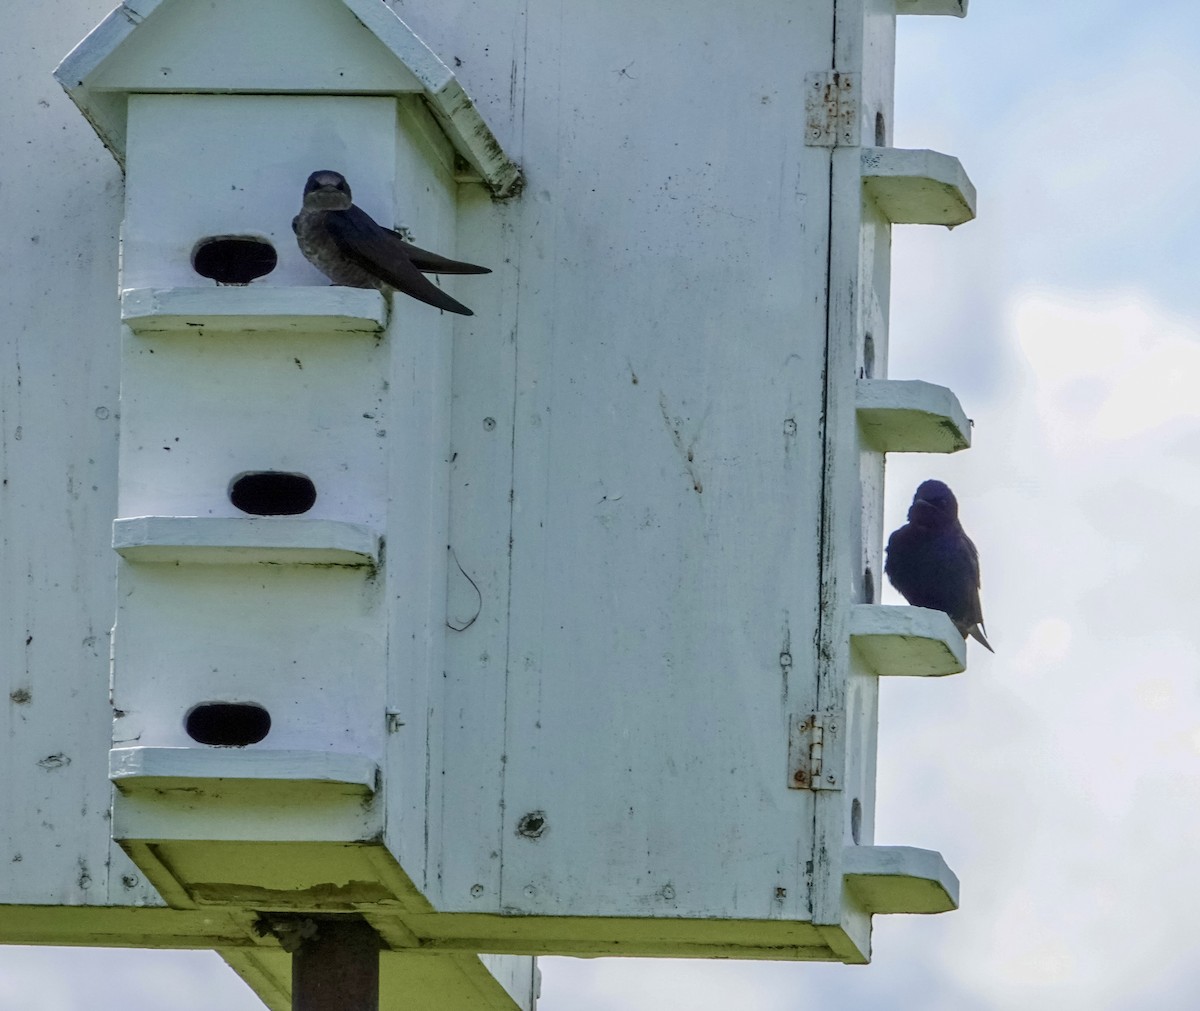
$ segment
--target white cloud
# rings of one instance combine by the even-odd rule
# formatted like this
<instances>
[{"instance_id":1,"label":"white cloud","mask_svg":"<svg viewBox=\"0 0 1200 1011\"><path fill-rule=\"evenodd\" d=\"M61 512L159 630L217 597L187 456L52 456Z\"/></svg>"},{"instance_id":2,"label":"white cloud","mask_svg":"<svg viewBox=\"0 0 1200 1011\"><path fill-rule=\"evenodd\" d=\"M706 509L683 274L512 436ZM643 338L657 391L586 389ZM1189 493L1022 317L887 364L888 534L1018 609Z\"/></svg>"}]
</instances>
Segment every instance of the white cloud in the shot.
<instances>
[{"instance_id":1,"label":"white cloud","mask_svg":"<svg viewBox=\"0 0 1200 1011\"><path fill-rule=\"evenodd\" d=\"M1137 295L1092 297L1085 301L1035 293L1018 299L1012 320L1024 356L1038 384L1038 409L1048 435L1061 455L1080 452L1104 442L1119 447L1142 443L1142 437L1200 420L1200 399L1197 395L1197 381L1200 376L1200 329L1194 321L1168 314Z\"/></svg>"},{"instance_id":2,"label":"white cloud","mask_svg":"<svg viewBox=\"0 0 1200 1011\"><path fill-rule=\"evenodd\" d=\"M971 650L971 668L946 692L941 685L888 686L881 726L880 824L892 842L919 841L944 851L963 880L963 906L944 944L928 956L982 1008L1134 1008L1139 991L1160 979L1184 978L1194 955L1187 937L1200 892L1200 877L1183 873L1200 842L1194 799L1200 792L1200 626L1195 620L1194 574L1200 562L1193 517L1200 488L1200 401L1190 392L1200 375L1200 327L1141 295L1042 291L1015 295L1002 334L1015 367L1004 394L977 412L977 450L947 459L898 459L889 463L889 512L898 524L916 480L937 475L961 491L963 517L981 550L989 631L997 657ZM888 768L902 754L908 773L901 779ZM914 788L914 781L937 783L935 790Z\"/></svg>"},{"instance_id":3,"label":"white cloud","mask_svg":"<svg viewBox=\"0 0 1200 1011\"><path fill-rule=\"evenodd\" d=\"M85 1008L106 1011L204 1011L218 1006L225 1011L262 1011L262 1001L212 952L0 946L0 1009L10 1011L74 1011Z\"/></svg>"}]
</instances>

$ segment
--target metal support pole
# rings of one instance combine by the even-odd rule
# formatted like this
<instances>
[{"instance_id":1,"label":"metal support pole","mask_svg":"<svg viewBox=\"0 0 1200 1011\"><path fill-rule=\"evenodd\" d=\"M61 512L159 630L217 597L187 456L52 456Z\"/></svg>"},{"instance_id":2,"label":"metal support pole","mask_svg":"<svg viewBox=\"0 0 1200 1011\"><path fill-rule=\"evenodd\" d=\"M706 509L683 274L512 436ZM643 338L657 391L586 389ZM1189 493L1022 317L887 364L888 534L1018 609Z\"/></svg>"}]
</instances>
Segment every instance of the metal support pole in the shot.
<instances>
[{"instance_id":1,"label":"metal support pole","mask_svg":"<svg viewBox=\"0 0 1200 1011\"><path fill-rule=\"evenodd\" d=\"M311 918L316 930L302 939L292 955L292 1011L379 1011L379 953L381 946L379 935L364 919L348 917Z\"/></svg>"}]
</instances>

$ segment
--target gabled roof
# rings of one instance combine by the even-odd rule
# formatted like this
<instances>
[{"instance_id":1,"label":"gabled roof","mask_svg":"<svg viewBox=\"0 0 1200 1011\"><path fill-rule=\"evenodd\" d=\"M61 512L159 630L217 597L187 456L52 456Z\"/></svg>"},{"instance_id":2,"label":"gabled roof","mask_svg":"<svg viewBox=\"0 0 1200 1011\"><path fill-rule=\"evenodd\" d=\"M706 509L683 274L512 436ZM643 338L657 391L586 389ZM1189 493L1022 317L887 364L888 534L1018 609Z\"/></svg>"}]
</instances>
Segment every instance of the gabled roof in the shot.
<instances>
[{"instance_id":1,"label":"gabled roof","mask_svg":"<svg viewBox=\"0 0 1200 1011\"><path fill-rule=\"evenodd\" d=\"M411 29L380 0L214 0L205 4L189 0L124 0L62 62L54 74L120 163L124 163L128 94L137 93L200 93L421 95L458 153L498 197L517 193L522 181L519 166L506 154L453 73Z\"/></svg>"}]
</instances>

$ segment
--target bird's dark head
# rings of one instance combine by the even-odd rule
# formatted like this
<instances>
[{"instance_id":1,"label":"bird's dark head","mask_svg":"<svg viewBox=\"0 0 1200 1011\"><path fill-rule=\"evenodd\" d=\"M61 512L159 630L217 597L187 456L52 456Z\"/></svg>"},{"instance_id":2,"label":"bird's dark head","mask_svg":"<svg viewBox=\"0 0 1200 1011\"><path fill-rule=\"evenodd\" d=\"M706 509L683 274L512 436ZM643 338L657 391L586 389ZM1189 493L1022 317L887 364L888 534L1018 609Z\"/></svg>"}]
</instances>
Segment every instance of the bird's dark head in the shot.
<instances>
[{"instance_id":1,"label":"bird's dark head","mask_svg":"<svg viewBox=\"0 0 1200 1011\"><path fill-rule=\"evenodd\" d=\"M309 176L304 189L303 204L306 209L315 210L344 210L350 207L352 202L351 190L344 176L333 170L318 170Z\"/></svg>"},{"instance_id":2,"label":"bird's dark head","mask_svg":"<svg viewBox=\"0 0 1200 1011\"><path fill-rule=\"evenodd\" d=\"M931 479L925 481L918 487L908 513L908 521L918 526L938 528L957 520L958 505L954 495L947 485L940 481Z\"/></svg>"}]
</instances>

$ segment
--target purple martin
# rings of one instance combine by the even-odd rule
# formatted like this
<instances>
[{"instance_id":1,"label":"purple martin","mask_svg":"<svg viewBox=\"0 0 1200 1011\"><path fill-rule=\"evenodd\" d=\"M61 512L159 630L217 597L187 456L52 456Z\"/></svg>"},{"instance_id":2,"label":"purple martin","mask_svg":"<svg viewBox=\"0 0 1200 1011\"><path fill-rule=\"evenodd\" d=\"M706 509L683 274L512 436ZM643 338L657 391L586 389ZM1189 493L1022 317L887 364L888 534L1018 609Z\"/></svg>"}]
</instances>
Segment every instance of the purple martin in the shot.
<instances>
[{"instance_id":1,"label":"purple martin","mask_svg":"<svg viewBox=\"0 0 1200 1011\"><path fill-rule=\"evenodd\" d=\"M884 569L893 585L911 605L944 611L964 637L971 636L994 653L985 636L979 593L980 579L978 551L958 521L958 503L948 486L938 480L926 480L918 488L907 514L908 522L890 535Z\"/></svg>"},{"instance_id":2,"label":"purple martin","mask_svg":"<svg viewBox=\"0 0 1200 1011\"><path fill-rule=\"evenodd\" d=\"M489 268L450 259L408 244L398 232L381 226L352 202L351 190L344 176L334 170L319 170L310 175L304 188L302 211L292 220L299 247L306 258L336 285L379 289L386 295L394 289L440 309L465 315L473 315L472 311L425 278L423 273L473 274L491 273Z\"/></svg>"}]
</instances>

